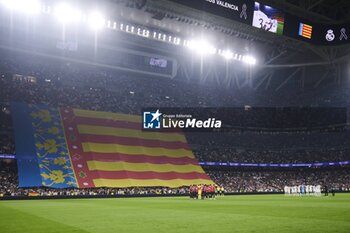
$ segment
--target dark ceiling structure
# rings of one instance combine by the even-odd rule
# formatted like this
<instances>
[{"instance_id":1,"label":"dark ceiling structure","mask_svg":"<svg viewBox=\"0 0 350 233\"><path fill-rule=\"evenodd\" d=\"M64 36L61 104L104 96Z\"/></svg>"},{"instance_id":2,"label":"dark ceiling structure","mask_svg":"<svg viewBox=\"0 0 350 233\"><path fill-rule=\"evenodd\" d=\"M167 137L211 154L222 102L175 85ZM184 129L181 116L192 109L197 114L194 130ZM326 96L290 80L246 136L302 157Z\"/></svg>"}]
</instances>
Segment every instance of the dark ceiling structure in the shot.
<instances>
[{"instance_id":1,"label":"dark ceiling structure","mask_svg":"<svg viewBox=\"0 0 350 233\"><path fill-rule=\"evenodd\" d=\"M349 64L350 56L350 46L317 46L301 41L267 32L224 18L202 12L173 2L169 0L109 0L116 4L115 15L140 24L178 35L185 39L200 35L219 41L220 45L244 50L248 53L256 54L259 60L258 65L249 74L254 79L265 80L268 84L273 76L282 80L279 89L297 77L303 86L310 79L316 80L315 88L322 83L330 79L336 82L340 83ZM315 22L333 24L348 22L350 18L350 0L260 0L259 2L278 8L286 12ZM280 71L284 70L285 74L281 78ZM232 75L238 77L244 75L238 73ZM322 74L320 77L314 74Z\"/></svg>"},{"instance_id":2,"label":"dark ceiling structure","mask_svg":"<svg viewBox=\"0 0 350 233\"><path fill-rule=\"evenodd\" d=\"M350 19L350 1L346 0L288 0L284 1L278 1L286 5L286 7L290 6L294 6L307 13L306 15L318 15L319 19L325 22L328 22L333 24L340 23L348 22Z\"/></svg>"}]
</instances>

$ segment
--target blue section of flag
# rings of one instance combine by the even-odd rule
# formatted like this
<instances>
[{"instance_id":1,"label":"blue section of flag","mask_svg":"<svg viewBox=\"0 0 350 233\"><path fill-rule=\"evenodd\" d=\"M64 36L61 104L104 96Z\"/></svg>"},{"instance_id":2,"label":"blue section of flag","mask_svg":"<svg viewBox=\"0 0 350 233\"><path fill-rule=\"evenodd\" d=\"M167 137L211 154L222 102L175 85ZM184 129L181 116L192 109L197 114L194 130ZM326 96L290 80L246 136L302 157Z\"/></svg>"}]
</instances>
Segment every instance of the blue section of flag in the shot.
<instances>
[{"instance_id":1,"label":"blue section of flag","mask_svg":"<svg viewBox=\"0 0 350 233\"><path fill-rule=\"evenodd\" d=\"M19 187L31 187L42 186L42 182L40 174L40 170L38 164L38 160L36 156L35 143L34 136L30 114L30 110L26 104L20 103L12 103L11 106L12 119L14 128L15 138L16 152L16 156L18 167L18 171Z\"/></svg>"},{"instance_id":2,"label":"blue section of flag","mask_svg":"<svg viewBox=\"0 0 350 233\"><path fill-rule=\"evenodd\" d=\"M43 186L55 188L77 187L75 177L67 147L63 128L59 111L55 108L51 108L45 105L30 105L19 103L13 103L11 107L15 131L15 138L20 182L19 187L28 187Z\"/></svg>"},{"instance_id":3,"label":"blue section of flag","mask_svg":"<svg viewBox=\"0 0 350 233\"><path fill-rule=\"evenodd\" d=\"M303 23L299 23L299 35L302 36L303 28Z\"/></svg>"}]
</instances>

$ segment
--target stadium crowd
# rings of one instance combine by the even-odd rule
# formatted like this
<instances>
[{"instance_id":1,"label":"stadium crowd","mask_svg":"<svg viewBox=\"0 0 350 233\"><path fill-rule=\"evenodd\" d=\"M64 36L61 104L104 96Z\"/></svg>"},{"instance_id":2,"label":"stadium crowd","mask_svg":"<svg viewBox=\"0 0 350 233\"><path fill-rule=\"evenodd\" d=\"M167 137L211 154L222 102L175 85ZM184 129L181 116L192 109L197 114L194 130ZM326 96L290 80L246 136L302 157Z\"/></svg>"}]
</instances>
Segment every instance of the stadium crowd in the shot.
<instances>
[{"instance_id":1,"label":"stadium crowd","mask_svg":"<svg viewBox=\"0 0 350 233\"><path fill-rule=\"evenodd\" d=\"M307 163L330 162L350 161L350 148L349 142L350 136L348 132L300 132L278 133L244 132L246 133L211 133L213 134L196 133L187 134L187 138L196 157L199 161L208 162L227 162L250 163L276 163L280 164L291 163Z\"/></svg>"},{"instance_id":2,"label":"stadium crowd","mask_svg":"<svg viewBox=\"0 0 350 233\"><path fill-rule=\"evenodd\" d=\"M222 147L232 147L244 149L276 150L303 149L319 149L320 147L324 147L332 149L339 149L350 148L350 131L335 132L308 132L310 131L303 132L263 132L259 131L253 132L231 132L209 133L187 133L186 136L189 142L196 147L200 147L202 146L215 148Z\"/></svg>"},{"instance_id":3,"label":"stadium crowd","mask_svg":"<svg viewBox=\"0 0 350 233\"><path fill-rule=\"evenodd\" d=\"M206 167L205 169L207 173L215 183L229 193L269 192L283 192L284 187L305 184L326 186L338 191L350 191L350 176L349 167L330 169L313 168L309 169L296 169L252 170L219 170ZM40 187L36 188L18 188L18 180L16 164L13 160L0 160L0 196L92 196L124 196L147 195L182 195L191 193L188 187L175 188L157 187L110 188L80 189L71 188L65 189L56 189Z\"/></svg>"},{"instance_id":4,"label":"stadium crowd","mask_svg":"<svg viewBox=\"0 0 350 233\"><path fill-rule=\"evenodd\" d=\"M156 187L144 187L122 188L109 188L79 189L75 188L59 189L47 188L43 187L31 188L18 188L18 178L16 164L13 160L0 160L0 196L57 196L125 196L148 195L168 195L175 194L180 195L189 193L186 187L178 188Z\"/></svg>"},{"instance_id":5,"label":"stadium crowd","mask_svg":"<svg viewBox=\"0 0 350 233\"><path fill-rule=\"evenodd\" d=\"M92 110L118 112L139 114L141 109L145 107L157 106L164 107L182 107L215 106L219 99L224 99L220 94L212 95L216 91L211 87L203 85L199 88L196 88L196 93L193 92L192 85L183 85L183 83L164 79L156 78L156 82L149 82L150 78L139 76L133 77L119 72L63 62L59 65L46 60L32 59L25 57L18 57L11 59L10 55L4 60L0 60L0 68L2 75L1 82L3 90L0 94L1 102L22 101L32 103L47 103L53 106L67 106Z\"/></svg>"},{"instance_id":6,"label":"stadium crowd","mask_svg":"<svg viewBox=\"0 0 350 233\"><path fill-rule=\"evenodd\" d=\"M9 111L5 106L1 106L1 103L0 106L0 154L15 154L15 149L14 142L12 125L11 118Z\"/></svg>"},{"instance_id":7,"label":"stadium crowd","mask_svg":"<svg viewBox=\"0 0 350 233\"><path fill-rule=\"evenodd\" d=\"M81 197L88 196L142 196L165 195L184 195L188 193L186 187L180 188L154 187L134 187L130 188L100 188L88 189L68 188L64 189L42 188L18 188L11 191L5 190L5 189L0 192L0 197L3 196L21 197L26 196L38 196L45 197L50 196L54 197L65 196L77 196Z\"/></svg>"},{"instance_id":8,"label":"stadium crowd","mask_svg":"<svg viewBox=\"0 0 350 233\"><path fill-rule=\"evenodd\" d=\"M0 97L2 109L0 118L1 122L0 131L2 136L0 140L0 153L15 154L10 118L9 103L13 101L22 101L32 103L46 103L52 106L66 106L85 109L139 114L143 107L157 106L162 107L178 107L239 106L252 103L260 105L243 95L235 96L228 90L203 84L199 85L163 79L158 77L155 82L150 82L148 77L134 77L112 70L91 67L86 65L63 62L59 62L23 54L19 56L4 52L4 56L0 57L0 80L1 88ZM257 132L251 133L236 133L188 135L188 143L196 145L204 142L205 146L195 150L198 158L202 161L267 162L278 162L282 163L295 162L341 161L349 158L343 148L350 146L350 133L345 132L337 133L296 133L284 134L274 133L266 134ZM319 148L320 144L328 148L341 147L340 152L326 150L322 151L295 152L295 148L301 147L302 149L306 147ZM252 150L247 151L246 148L260 148L259 152ZM245 148L243 152L237 151L240 147ZM278 150L292 147L294 150ZM258 115L253 120L259 119ZM272 148L278 145L278 149ZM283 156L284 154L293 156Z\"/></svg>"},{"instance_id":9,"label":"stadium crowd","mask_svg":"<svg viewBox=\"0 0 350 233\"><path fill-rule=\"evenodd\" d=\"M234 107L247 105L268 107L279 106L299 106L303 104L289 104L287 98L273 98L265 93L256 93L253 97L249 92L241 91L233 92L229 89L214 84L190 82L181 79L176 80L154 77L146 77L142 75L131 75L119 71L87 65L62 61L58 61L27 54L16 55L6 51L1 51L2 55L0 59L0 81L2 88L0 95L1 102L8 103L12 101L22 101L32 103L47 103L53 106L68 106L85 109L139 114L141 109L147 107ZM259 122L265 113L255 114L254 109L249 115L255 123L260 125L266 122ZM299 93L295 93L289 98L294 99ZM293 121L284 123L289 126ZM324 117L318 120L325 121ZM298 123L298 119L293 119Z\"/></svg>"},{"instance_id":10,"label":"stadium crowd","mask_svg":"<svg viewBox=\"0 0 350 233\"><path fill-rule=\"evenodd\" d=\"M221 186L225 187L225 191L228 192L282 192L285 186L310 185L321 185L321 187L327 186L332 189L342 191L350 191L350 175L349 168L345 169L327 170L316 168L312 169L309 168L305 169L283 170L235 170L227 171L207 170L207 172L215 183Z\"/></svg>"},{"instance_id":11,"label":"stadium crowd","mask_svg":"<svg viewBox=\"0 0 350 233\"><path fill-rule=\"evenodd\" d=\"M300 150L240 150L236 148L220 147L219 148L203 147L194 150L194 154L199 161L208 162L226 162L249 163L262 163L285 164L308 163L333 162L350 161L350 150L331 150L333 149L306 150L308 149Z\"/></svg>"}]
</instances>

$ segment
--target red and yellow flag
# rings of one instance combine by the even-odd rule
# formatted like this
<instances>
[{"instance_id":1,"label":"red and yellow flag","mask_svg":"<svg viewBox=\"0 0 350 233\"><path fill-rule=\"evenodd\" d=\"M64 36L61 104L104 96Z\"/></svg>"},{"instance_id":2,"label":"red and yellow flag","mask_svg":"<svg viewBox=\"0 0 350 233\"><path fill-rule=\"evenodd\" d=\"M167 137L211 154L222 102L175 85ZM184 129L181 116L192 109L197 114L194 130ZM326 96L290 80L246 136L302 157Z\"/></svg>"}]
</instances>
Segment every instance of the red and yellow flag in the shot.
<instances>
[{"instance_id":1,"label":"red and yellow flag","mask_svg":"<svg viewBox=\"0 0 350 233\"><path fill-rule=\"evenodd\" d=\"M312 38L312 35L313 27L310 25L302 23L300 23L299 26L299 34L298 32L299 36L300 36L310 39Z\"/></svg>"},{"instance_id":2,"label":"red and yellow flag","mask_svg":"<svg viewBox=\"0 0 350 233\"><path fill-rule=\"evenodd\" d=\"M91 111L67 108L60 109L64 127L67 144L79 188L102 187L150 187L155 186L176 187L187 186L193 184L214 184L198 163L188 145L185 137L183 133L145 132L141 130L141 117L139 116L115 113Z\"/></svg>"}]
</instances>

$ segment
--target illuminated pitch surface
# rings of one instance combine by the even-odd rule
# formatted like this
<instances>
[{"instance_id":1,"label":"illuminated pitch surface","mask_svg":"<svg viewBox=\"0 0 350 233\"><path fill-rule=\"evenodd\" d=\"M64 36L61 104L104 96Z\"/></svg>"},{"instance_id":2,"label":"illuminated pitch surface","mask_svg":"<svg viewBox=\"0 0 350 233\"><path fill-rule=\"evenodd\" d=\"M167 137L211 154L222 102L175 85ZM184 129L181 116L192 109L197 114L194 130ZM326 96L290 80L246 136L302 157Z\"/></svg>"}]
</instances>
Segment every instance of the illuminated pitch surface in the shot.
<instances>
[{"instance_id":1,"label":"illuminated pitch surface","mask_svg":"<svg viewBox=\"0 0 350 233\"><path fill-rule=\"evenodd\" d=\"M335 197L286 197L282 195L252 196L232 196L220 197L216 200L190 200L186 198L141 198L119 199L95 199L61 200L9 201L0 201L0 228L2 233L13 232L39 233L62 232L114 232L195 232L284 232L350 232L350 194L339 194Z\"/></svg>"}]
</instances>

